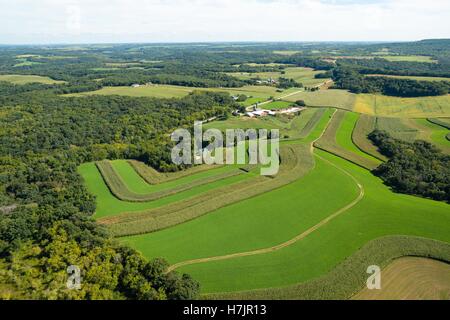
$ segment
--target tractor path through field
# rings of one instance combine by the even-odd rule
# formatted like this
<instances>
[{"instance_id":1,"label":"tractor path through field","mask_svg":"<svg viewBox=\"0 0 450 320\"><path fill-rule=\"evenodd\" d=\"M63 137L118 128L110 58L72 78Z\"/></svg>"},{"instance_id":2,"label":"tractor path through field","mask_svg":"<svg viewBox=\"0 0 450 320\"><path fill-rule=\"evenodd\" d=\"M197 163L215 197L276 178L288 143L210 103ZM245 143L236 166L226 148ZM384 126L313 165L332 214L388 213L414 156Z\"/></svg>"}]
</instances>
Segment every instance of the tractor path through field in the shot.
<instances>
[{"instance_id":1,"label":"tractor path through field","mask_svg":"<svg viewBox=\"0 0 450 320\"><path fill-rule=\"evenodd\" d=\"M168 268L167 273L183 266L208 262L231 259L241 257L270 253L287 247L301 240L310 234L326 224L341 214L353 207L363 199L364 195L364 189L361 183L352 175L348 172L316 154L315 156L333 166L350 177L357 185L360 191L358 197L350 203L332 214L315 225L293 238L280 244L270 247L256 250L225 255L212 257L189 260L177 263Z\"/></svg>"},{"instance_id":2,"label":"tractor path through field","mask_svg":"<svg viewBox=\"0 0 450 320\"><path fill-rule=\"evenodd\" d=\"M332 214L315 225L293 238L287 241L277 245L265 248L244 252L240 252L226 255L189 260L180 262L173 265L168 268L167 273L183 266L208 262L231 259L241 257L270 253L287 247L301 240L313 232L325 225L333 219L353 207L363 199L365 193L363 185L351 174L347 171L320 156L315 154L316 157L334 167L348 176L353 180L358 187L359 191L358 197L342 208L336 211ZM311 148L314 150L313 143L322 136L323 132L320 136L311 143Z\"/></svg>"},{"instance_id":3,"label":"tractor path through field","mask_svg":"<svg viewBox=\"0 0 450 320\"><path fill-rule=\"evenodd\" d=\"M263 105L268 104L277 100L281 100L290 96L297 94L301 92L303 92L303 90L300 90L293 92L277 98L275 99L270 99L261 103L258 103L258 106L262 106ZM253 109L253 105L246 107L246 110L249 111L250 111L252 107Z\"/></svg>"}]
</instances>

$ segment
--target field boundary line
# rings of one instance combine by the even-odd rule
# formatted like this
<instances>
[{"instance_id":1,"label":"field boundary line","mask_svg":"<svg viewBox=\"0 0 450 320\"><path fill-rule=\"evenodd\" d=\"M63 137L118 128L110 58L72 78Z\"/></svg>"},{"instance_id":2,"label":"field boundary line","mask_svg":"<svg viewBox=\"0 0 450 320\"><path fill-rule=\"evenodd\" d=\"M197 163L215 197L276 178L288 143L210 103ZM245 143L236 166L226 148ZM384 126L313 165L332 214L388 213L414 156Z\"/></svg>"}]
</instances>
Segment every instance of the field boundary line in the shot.
<instances>
[{"instance_id":1,"label":"field boundary line","mask_svg":"<svg viewBox=\"0 0 450 320\"><path fill-rule=\"evenodd\" d=\"M242 252L219 256L187 260L174 264L168 268L167 272L170 272L183 266L208 262L232 259L234 258L250 256L274 252L289 246L301 240L326 224L338 216L356 205L363 199L365 192L363 185L351 174L347 171L324 158L316 154L313 155L334 167L352 179L358 187L359 191L358 197L345 206L339 209L313 226L291 239L277 245L265 248L250 251Z\"/></svg>"},{"instance_id":2,"label":"field boundary line","mask_svg":"<svg viewBox=\"0 0 450 320\"><path fill-rule=\"evenodd\" d=\"M320 156L315 154L316 157L328 163L348 176L357 184L359 191L358 197L345 206L339 209L326 218L321 221L300 234L289 240L274 246L250 251L242 252L219 256L195 259L183 261L170 266L166 272L170 272L183 266L208 262L232 259L234 258L250 256L274 252L287 247L301 240L326 224L341 214L353 207L362 200L365 194L364 188L360 182L352 175L345 170L341 168Z\"/></svg>"}]
</instances>

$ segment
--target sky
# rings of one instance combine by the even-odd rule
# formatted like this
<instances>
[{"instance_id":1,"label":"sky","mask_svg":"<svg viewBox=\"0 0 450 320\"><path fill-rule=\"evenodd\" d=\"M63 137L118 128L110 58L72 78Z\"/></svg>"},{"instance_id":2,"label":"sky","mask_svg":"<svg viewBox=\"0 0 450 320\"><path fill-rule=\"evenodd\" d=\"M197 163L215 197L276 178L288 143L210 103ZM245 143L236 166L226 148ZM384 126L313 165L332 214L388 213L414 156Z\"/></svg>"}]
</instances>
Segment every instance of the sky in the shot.
<instances>
[{"instance_id":1,"label":"sky","mask_svg":"<svg viewBox=\"0 0 450 320\"><path fill-rule=\"evenodd\" d=\"M214 42L249 41L405 41L435 38L450 38L450 0L190 0L0 0L0 44L98 43L145 42Z\"/></svg>"}]
</instances>

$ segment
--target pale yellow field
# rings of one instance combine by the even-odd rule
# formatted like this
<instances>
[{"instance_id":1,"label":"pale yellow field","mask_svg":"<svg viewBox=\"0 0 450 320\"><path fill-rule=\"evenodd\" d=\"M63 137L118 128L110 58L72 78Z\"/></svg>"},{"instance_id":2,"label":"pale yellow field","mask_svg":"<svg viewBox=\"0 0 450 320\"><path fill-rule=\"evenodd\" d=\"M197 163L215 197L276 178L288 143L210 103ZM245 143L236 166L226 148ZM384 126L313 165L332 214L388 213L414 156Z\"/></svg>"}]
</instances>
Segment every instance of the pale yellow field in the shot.
<instances>
[{"instance_id":1,"label":"pale yellow field","mask_svg":"<svg viewBox=\"0 0 450 320\"><path fill-rule=\"evenodd\" d=\"M381 290L370 290L365 288L353 297L353 299L360 300L450 300L450 265L442 262L430 259L411 257L405 257L396 260L383 269L381 273Z\"/></svg>"},{"instance_id":2,"label":"pale yellow field","mask_svg":"<svg viewBox=\"0 0 450 320\"><path fill-rule=\"evenodd\" d=\"M358 94L352 111L372 115L392 117L424 118L429 117L443 117L450 116L450 95L430 97L406 98L394 97L375 94Z\"/></svg>"},{"instance_id":3,"label":"pale yellow field","mask_svg":"<svg viewBox=\"0 0 450 320\"><path fill-rule=\"evenodd\" d=\"M10 82L16 84L37 83L50 84L61 83L65 83L64 81L60 81L54 80L48 77L45 77L33 75L0 75L0 81L5 81Z\"/></svg>"}]
</instances>

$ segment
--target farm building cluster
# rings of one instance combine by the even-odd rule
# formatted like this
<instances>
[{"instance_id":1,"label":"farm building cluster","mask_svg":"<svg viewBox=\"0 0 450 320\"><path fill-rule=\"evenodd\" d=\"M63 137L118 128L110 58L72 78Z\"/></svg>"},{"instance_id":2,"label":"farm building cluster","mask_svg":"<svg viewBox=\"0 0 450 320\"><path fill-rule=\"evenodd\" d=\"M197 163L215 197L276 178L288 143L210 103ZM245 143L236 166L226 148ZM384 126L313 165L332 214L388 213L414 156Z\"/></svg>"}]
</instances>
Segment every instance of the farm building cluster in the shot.
<instances>
[{"instance_id":1,"label":"farm building cluster","mask_svg":"<svg viewBox=\"0 0 450 320\"><path fill-rule=\"evenodd\" d=\"M307 109L304 107L289 107L289 108L273 110L260 109L256 109L252 111L246 111L245 115L251 118L269 116L274 116L278 114L294 114L300 112L305 109Z\"/></svg>"}]
</instances>

